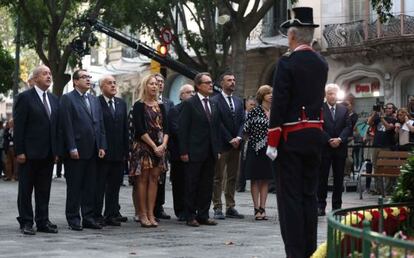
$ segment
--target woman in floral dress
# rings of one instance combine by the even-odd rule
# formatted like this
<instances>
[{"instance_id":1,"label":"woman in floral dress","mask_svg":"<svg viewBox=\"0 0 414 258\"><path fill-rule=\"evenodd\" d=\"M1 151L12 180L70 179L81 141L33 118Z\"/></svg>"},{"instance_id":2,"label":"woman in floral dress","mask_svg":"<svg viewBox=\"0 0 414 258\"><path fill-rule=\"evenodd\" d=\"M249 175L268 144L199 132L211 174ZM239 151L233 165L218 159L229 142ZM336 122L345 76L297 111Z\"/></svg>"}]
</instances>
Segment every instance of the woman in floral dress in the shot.
<instances>
[{"instance_id":1,"label":"woman in floral dress","mask_svg":"<svg viewBox=\"0 0 414 258\"><path fill-rule=\"evenodd\" d=\"M166 150L168 139L168 129L165 108L158 100L159 89L156 78L152 75L145 76L140 85L138 98L133 107L132 116L134 131L134 135L133 146L130 161L130 167L129 176L135 178L134 186L139 208L139 218L142 227L157 227L158 225L154 215L154 209L157 192L159 175L167 170L166 155Z\"/></svg>"}]
</instances>

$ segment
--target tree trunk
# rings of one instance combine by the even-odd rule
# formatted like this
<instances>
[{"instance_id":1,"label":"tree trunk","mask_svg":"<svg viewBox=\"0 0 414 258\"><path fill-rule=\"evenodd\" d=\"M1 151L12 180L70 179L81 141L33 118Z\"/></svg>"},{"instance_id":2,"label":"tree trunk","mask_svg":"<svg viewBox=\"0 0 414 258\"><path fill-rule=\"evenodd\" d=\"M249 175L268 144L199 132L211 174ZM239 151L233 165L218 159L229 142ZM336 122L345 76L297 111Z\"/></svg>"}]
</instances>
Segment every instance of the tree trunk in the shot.
<instances>
[{"instance_id":1,"label":"tree trunk","mask_svg":"<svg viewBox=\"0 0 414 258\"><path fill-rule=\"evenodd\" d=\"M63 94L63 90L66 85L70 80L70 75L66 74L63 72L56 72L52 71L53 79L53 93L58 96L60 96Z\"/></svg>"},{"instance_id":2,"label":"tree trunk","mask_svg":"<svg viewBox=\"0 0 414 258\"><path fill-rule=\"evenodd\" d=\"M231 63L231 69L235 76L236 80L236 95L240 96L240 97L244 98L245 86L245 78L247 57L246 46L246 39L243 34L243 33L239 31L235 31L232 36L231 55L232 56Z\"/></svg>"}]
</instances>

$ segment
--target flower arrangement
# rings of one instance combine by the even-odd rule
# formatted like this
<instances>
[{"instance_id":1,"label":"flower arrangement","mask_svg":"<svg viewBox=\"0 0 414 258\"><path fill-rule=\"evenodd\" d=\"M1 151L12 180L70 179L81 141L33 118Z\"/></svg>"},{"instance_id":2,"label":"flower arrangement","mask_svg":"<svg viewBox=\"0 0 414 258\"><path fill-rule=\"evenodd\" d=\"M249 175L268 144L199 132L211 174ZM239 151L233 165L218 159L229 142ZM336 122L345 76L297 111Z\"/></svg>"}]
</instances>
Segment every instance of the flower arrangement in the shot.
<instances>
[{"instance_id":1,"label":"flower arrangement","mask_svg":"<svg viewBox=\"0 0 414 258\"><path fill-rule=\"evenodd\" d=\"M382 210L383 224L383 235L393 236L398 233L400 228L404 227L409 215L410 210L406 207L387 207ZM379 230L379 225L381 214L379 209L368 209L370 210L357 211L351 212L342 218L341 224L359 228L362 228L362 222L365 220L370 222L371 230L378 232ZM361 251L362 247L362 239L347 235L337 231L336 234L338 240L337 244L341 245L341 250L351 250L351 245L355 251ZM327 257L327 242L323 242L318 248L310 258L322 258ZM349 254L342 253L342 257L347 257ZM399 232L399 236L403 235ZM385 247L381 249L387 248Z\"/></svg>"}]
</instances>

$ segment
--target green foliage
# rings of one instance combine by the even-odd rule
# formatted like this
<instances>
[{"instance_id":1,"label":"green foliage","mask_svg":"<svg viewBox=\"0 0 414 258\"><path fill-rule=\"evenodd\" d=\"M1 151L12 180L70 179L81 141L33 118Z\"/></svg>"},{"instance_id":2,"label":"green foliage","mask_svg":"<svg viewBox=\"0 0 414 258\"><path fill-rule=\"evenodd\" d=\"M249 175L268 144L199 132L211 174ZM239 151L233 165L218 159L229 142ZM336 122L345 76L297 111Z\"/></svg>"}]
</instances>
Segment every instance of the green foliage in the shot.
<instances>
[{"instance_id":1,"label":"green foliage","mask_svg":"<svg viewBox=\"0 0 414 258\"><path fill-rule=\"evenodd\" d=\"M380 22L383 23L387 21L388 21L389 18L392 17L391 11L392 5L392 0L371 0L371 4L373 9L375 10L379 17Z\"/></svg>"},{"instance_id":2,"label":"green foliage","mask_svg":"<svg viewBox=\"0 0 414 258\"><path fill-rule=\"evenodd\" d=\"M8 51L5 50L1 44L0 45L0 93L5 93L12 88L13 84L14 59L13 58Z\"/></svg>"},{"instance_id":3,"label":"green foliage","mask_svg":"<svg viewBox=\"0 0 414 258\"><path fill-rule=\"evenodd\" d=\"M395 202L414 202L414 153L411 153L410 157L407 159L407 163L401 167L401 173L397 180L397 184L393 193L392 197L392 201Z\"/></svg>"}]
</instances>

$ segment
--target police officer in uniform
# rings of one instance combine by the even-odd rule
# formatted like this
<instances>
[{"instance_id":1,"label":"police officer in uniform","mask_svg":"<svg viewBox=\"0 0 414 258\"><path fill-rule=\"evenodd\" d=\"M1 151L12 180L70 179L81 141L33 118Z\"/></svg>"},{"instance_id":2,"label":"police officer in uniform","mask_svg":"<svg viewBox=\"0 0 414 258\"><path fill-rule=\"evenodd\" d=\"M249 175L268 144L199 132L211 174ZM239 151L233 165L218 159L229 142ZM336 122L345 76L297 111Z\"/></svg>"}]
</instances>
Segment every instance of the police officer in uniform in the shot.
<instances>
[{"instance_id":1,"label":"police officer in uniform","mask_svg":"<svg viewBox=\"0 0 414 258\"><path fill-rule=\"evenodd\" d=\"M277 199L281 231L287 257L292 258L301 258L310 257L316 248L317 234L317 199L318 177L321 159L322 139L322 126L323 120L321 110L324 97L324 88L326 83L328 71L328 64L319 54L314 51L310 45L312 41L315 27L320 26L313 23L312 8L306 7L292 8L291 14L292 18L281 25L282 28L288 29L288 39L290 52L281 57L279 61L273 84L273 94L269 125L267 155L272 159L277 161L272 163L275 167Z\"/></svg>"}]
</instances>

